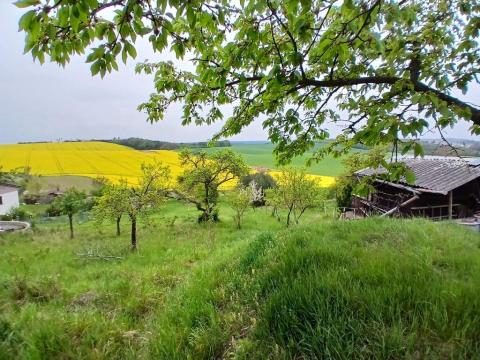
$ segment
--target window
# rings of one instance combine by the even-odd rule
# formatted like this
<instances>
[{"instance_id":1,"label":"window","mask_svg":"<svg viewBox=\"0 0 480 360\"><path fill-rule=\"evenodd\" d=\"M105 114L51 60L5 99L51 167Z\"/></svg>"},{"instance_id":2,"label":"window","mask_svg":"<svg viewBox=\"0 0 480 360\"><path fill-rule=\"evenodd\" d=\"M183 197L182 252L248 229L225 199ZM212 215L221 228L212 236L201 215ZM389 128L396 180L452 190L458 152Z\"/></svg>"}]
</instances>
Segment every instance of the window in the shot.
<instances>
[{"instance_id":1,"label":"window","mask_svg":"<svg viewBox=\"0 0 480 360\"><path fill-rule=\"evenodd\" d=\"M1 195L0 197L0 204L1 206L3 204L3 200Z\"/></svg>"}]
</instances>

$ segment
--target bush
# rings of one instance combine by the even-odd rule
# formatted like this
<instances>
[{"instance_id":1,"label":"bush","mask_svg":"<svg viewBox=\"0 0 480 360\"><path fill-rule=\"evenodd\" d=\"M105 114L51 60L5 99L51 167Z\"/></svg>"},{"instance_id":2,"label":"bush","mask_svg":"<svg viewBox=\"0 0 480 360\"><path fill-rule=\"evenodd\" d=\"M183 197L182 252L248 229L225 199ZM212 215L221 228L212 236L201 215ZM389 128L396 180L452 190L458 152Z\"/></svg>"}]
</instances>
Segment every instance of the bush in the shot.
<instances>
[{"instance_id":1,"label":"bush","mask_svg":"<svg viewBox=\"0 0 480 360\"><path fill-rule=\"evenodd\" d=\"M23 197L23 202L26 204L36 204L40 202L40 195L36 194L24 194Z\"/></svg>"},{"instance_id":2,"label":"bush","mask_svg":"<svg viewBox=\"0 0 480 360\"><path fill-rule=\"evenodd\" d=\"M278 187L277 186L276 182L272 176L267 173L263 172L256 172L258 173L249 174L241 178L240 183L245 187L252 187L252 205L255 207L260 207L266 205L266 195L265 190L270 189Z\"/></svg>"},{"instance_id":3,"label":"bush","mask_svg":"<svg viewBox=\"0 0 480 360\"><path fill-rule=\"evenodd\" d=\"M15 207L17 208L13 208L9 211L8 215L11 219L12 220L24 221L30 219L33 215L29 212L24 209L23 209L19 207Z\"/></svg>"},{"instance_id":4,"label":"bush","mask_svg":"<svg viewBox=\"0 0 480 360\"><path fill-rule=\"evenodd\" d=\"M348 208L352 206L353 187L353 183L346 182L343 178L339 178L335 186L335 195L337 203L337 207L340 208Z\"/></svg>"},{"instance_id":5,"label":"bush","mask_svg":"<svg viewBox=\"0 0 480 360\"><path fill-rule=\"evenodd\" d=\"M56 203L57 202L52 202L48 208L46 210L46 215L49 217L56 217L61 215L62 213L61 209L59 207Z\"/></svg>"},{"instance_id":6,"label":"bush","mask_svg":"<svg viewBox=\"0 0 480 360\"><path fill-rule=\"evenodd\" d=\"M261 187L264 190L274 188L277 186L275 179L272 176L265 172L256 172L258 173L249 174L241 178L241 183L244 187L248 187L252 181L255 181L257 185Z\"/></svg>"}]
</instances>

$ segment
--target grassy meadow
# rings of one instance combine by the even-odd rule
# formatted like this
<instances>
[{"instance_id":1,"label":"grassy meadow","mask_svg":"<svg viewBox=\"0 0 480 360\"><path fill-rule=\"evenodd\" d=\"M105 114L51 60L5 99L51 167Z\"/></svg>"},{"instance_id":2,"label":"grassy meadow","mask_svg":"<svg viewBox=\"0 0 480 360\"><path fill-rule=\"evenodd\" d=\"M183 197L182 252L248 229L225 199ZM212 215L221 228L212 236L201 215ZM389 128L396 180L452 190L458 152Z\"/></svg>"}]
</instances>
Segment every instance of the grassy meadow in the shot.
<instances>
[{"instance_id":1,"label":"grassy meadow","mask_svg":"<svg viewBox=\"0 0 480 360\"><path fill-rule=\"evenodd\" d=\"M222 201L220 209L221 223L197 225L195 208L172 201L148 222L143 222L139 230L139 253L129 253L128 222L122 222L123 235L116 238L113 224L97 225L85 214L76 218L76 239L69 240L66 219L37 219L32 232L0 235L0 242L0 358L5 359L388 359L478 359L480 352L480 278L480 239L477 234L453 224L414 220L369 219L347 222L333 220L330 211L311 210L300 225L288 229L271 217L269 209L249 210L242 230L235 230L230 209Z\"/></svg>"},{"instance_id":2,"label":"grassy meadow","mask_svg":"<svg viewBox=\"0 0 480 360\"><path fill-rule=\"evenodd\" d=\"M261 144L257 145L251 144L235 144L231 147L236 151L243 155L248 164L254 166L263 166L274 169L278 169L278 165L276 163L274 155L272 153L274 146L273 144ZM307 172L314 175L330 176L334 177L339 175L343 170L343 166L339 160L330 156L317 163L313 163L311 166L307 168ZM314 153L311 151L305 154L304 156L295 158L292 162L292 166L296 166L300 167L305 166L306 159Z\"/></svg>"},{"instance_id":3,"label":"grassy meadow","mask_svg":"<svg viewBox=\"0 0 480 360\"><path fill-rule=\"evenodd\" d=\"M271 169L278 169L279 167L276 161L273 153L274 145L267 143L263 144L239 143L232 143L231 148L243 156L248 165L256 167L265 167ZM306 169L309 174L330 177L338 176L343 170L342 162L338 159L329 156L319 162L313 164ZM300 167L304 167L307 159L313 154L313 151L308 151L305 155L294 159L291 164L293 166ZM206 151L218 151L218 148L210 148Z\"/></svg>"}]
</instances>

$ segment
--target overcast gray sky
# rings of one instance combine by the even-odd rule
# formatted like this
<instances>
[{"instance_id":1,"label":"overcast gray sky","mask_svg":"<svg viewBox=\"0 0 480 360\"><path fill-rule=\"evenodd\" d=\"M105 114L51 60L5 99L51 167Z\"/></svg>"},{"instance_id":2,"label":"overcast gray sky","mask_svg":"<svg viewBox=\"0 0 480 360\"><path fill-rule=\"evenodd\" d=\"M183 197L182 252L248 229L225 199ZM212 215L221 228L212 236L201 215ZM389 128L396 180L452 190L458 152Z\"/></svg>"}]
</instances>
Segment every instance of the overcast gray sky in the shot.
<instances>
[{"instance_id":1,"label":"overcast gray sky","mask_svg":"<svg viewBox=\"0 0 480 360\"><path fill-rule=\"evenodd\" d=\"M89 65L84 63L84 58L76 57L64 69L55 64L46 63L42 66L33 62L31 55L23 55L24 37L18 30L17 22L23 11L14 7L9 0L0 0L0 33L3 37L0 46L0 143L15 143L21 141L31 141L69 139L82 139L124 137L141 137L169 141L193 141L209 139L221 124L200 127L194 126L184 127L180 125L181 106L171 108L164 121L152 125L146 122L144 114L136 111L137 105L146 100L153 89L152 78L134 74L135 62L130 59L127 66L120 66L120 71L108 75L103 79L90 76ZM265 140L267 136L259 120L231 140ZM139 44L137 60L166 60L170 55L153 54L146 43ZM467 123L462 123L447 132L450 137L473 138L469 135ZM476 104L480 103L480 86L471 89L465 98Z\"/></svg>"}]
</instances>

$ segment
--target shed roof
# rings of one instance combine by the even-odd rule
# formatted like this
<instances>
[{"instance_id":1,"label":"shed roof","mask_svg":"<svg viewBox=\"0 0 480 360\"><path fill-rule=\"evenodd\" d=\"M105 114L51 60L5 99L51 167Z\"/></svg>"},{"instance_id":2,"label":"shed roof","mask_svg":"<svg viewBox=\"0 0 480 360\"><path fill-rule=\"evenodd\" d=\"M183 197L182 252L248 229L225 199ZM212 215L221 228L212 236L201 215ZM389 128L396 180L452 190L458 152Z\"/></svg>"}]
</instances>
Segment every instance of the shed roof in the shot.
<instances>
[{"instance_id":1,"label":"shed roof","mask_svg":"<svg viewBox=\"0 0 480 360\"><path fill-rule=\"evenodd\" d=\"M16 187L2 184L0 184L0 194L4 194L9 193L14 191L18 191L18 189Z\"/></svg>"},{"instance_id":2,"label":"shed roof","mask_svg":"<svg viewBox=\"0 0 480 360\"><path fill-rule=\"evenodd\" d=\"M403 162L412 170L415 175L415 182L413 185L407 183L406 179L401 179L399 183L415 188L420 191L424 190L444 194L469 182L480 177L480 166L475 166L459 159L405 159ZM368 168L355 172L360 176L369 176L386 173L386 169L382 167L377 169Z\"/></svg>"}]
</instances>

